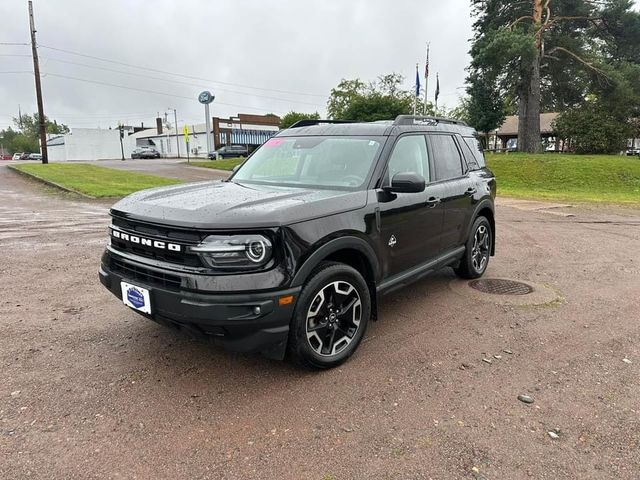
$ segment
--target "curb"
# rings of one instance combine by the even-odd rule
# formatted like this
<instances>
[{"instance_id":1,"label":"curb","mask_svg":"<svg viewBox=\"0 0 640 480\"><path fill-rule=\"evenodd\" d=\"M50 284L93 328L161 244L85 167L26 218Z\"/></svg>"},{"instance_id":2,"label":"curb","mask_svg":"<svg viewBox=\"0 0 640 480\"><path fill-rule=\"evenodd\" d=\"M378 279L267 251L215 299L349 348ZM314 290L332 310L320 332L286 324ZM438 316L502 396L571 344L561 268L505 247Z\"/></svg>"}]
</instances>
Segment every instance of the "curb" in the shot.
<instances>
[{"instance_id":1,"label":"curb","mask_svg":"<svg viewBox=\"0 0 640 480\"><path fill-rule=\"evenodd\" d=\"M71 193L90 199L95 199L98 197L94 197L69 187L66 187L59 184L43 178L37 175L23 171L17 168L16 169L16 165L7 165L8 168L15 172L28 178L69 193Z\"/></svg>"}]
</instances>

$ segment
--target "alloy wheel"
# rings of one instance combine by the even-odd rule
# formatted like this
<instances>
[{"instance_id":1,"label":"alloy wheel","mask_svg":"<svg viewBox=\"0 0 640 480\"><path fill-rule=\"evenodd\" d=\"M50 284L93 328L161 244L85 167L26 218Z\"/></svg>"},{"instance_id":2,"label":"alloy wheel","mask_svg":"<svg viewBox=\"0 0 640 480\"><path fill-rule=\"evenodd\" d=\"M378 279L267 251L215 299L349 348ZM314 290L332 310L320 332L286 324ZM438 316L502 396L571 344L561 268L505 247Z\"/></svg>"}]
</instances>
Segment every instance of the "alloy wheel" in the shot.
<instances>
[{"instance_id":1,"label":"alloy wheel","mask_svg":"<svg viewBox=\"0 0 640 480\"><path fill-rule=\"evenodd\" d=\"M478 227L474 235L474 239L471 253L472 265L476 272L482 272L486 266L490 253L490 232L486 225L481 224Z\"/></svg>"},{"instance_id":2,"label":"alloy wheel","mask_svg":"<svg viewBox=\"0 0 640 480\"><path fill-rule=\"evenodd\" d=\"M307 313L306 324L306 335L308 343L317 354L324 356L332 356L340 353L351 343L359 329L362 316L362 303L357 289L347 281L340 280L329 283L319 290L312 301Z\"/></svg>"}]
</instances>

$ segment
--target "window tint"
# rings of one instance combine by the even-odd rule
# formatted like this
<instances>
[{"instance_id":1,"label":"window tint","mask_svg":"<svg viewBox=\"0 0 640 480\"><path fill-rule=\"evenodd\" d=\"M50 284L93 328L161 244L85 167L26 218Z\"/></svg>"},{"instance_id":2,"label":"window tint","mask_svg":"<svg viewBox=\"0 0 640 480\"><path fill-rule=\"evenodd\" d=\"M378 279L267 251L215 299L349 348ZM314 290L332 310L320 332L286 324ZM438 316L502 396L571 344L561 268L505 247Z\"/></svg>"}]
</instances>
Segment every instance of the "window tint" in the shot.
<instances>
[{"instance_id":1,"label":"window tint","mask_svg":"<svg viewBox=\"0 0 640 480\"><path fill-rule=\"evenodd\" d=\"M484 167L486 164L484 156L481 142L477 138L473 137L463 137L464 141L468 146L472 153L475 160L479 167Z\"/></svg>"},{"instance_id":2,"label":"window tint","mask_svg":"<svg viewBox=\"0 0 640 480\"><path fill-rule=\"evenodd\" d=\"M390 185L392 177L398 173L414 172L424 177L426 182L430 182L429 165L425 137L422 135L408 135L400 138L396 144L389 160L385 184Z\"/></svg>"},{"instance_id":3,"label":"window tint","mask_svg":"<svg viewBox=\"0 0 640 480\"><path fill-rule=\"evenodd\" d=\"M437 179L442 180L459 177L463 174L460 152L459 151L453 137L449 135L432 135L430 138L433 149Z\"/></svg>"}]
</instances>

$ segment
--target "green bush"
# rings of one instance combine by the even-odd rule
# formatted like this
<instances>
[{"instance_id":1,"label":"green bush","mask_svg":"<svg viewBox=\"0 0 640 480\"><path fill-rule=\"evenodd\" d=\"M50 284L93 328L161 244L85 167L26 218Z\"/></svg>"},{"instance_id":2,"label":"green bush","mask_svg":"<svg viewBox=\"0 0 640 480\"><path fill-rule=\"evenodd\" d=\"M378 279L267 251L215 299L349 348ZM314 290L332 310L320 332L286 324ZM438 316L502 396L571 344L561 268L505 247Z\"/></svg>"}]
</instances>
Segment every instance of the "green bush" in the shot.
<instances>
[{"instance_id":1,"label":"green bush","mask_svg":"<svg viewBox=\"0 0 640 480\"><path fill-rule=\"evenodd\" d=\"M594 103L568 110L560 114L555 122L555 128L559 137L570 139L571 148L577 153L584 154L591 153L595 154L618 153L626 148L627 139L632 136L632 129L627 120L618 118L605 108Z\"/></svg>"}]
</instances>

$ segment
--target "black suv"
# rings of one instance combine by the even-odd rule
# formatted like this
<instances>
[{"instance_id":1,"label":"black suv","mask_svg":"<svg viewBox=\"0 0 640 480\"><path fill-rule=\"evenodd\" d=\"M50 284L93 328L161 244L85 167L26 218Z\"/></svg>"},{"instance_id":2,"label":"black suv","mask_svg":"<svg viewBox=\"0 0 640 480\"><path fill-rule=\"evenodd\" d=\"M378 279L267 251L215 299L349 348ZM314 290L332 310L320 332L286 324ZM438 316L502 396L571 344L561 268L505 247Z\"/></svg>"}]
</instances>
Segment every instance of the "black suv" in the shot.
<instances>
[{"instance_id":1,"label":"black suv","mask_svg":"<svg viewBox=\"0 0 640 480\"><path fill-rule=\"evenodd\" d=\"M482 276L494 251L495 227L494 217L495 177L487 168L473 129L458 121L428 117L399 116L395 121L368 123L342 123L323 121L302 121L267 141L225 181L177 185L138 192L116 203L111 210L110 242L104 253L99 273L101 282L125 304L161 324L212 337L220 344L235 351L259 351L272 358L283 359L286 353L301 364L315 368L334 367L347 359L357 348L371 319L375 319L380 296L449 265L464 279Z\"/></svg>"},{"instance_id":2,"label":"black suv","mask_svg":"<svg viewBox=\"0 0 640 480\"><path fill-rule=\"evenodd\" d=\"M227 146L224 146L208 154L208 158L212 160L219 158L227 158L246 157L248 154L248 150L246 146L240 145L231 145Z\"/></svg>"}]
</instances>

